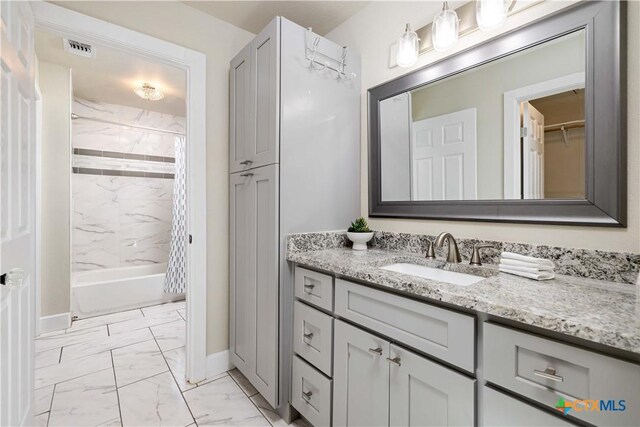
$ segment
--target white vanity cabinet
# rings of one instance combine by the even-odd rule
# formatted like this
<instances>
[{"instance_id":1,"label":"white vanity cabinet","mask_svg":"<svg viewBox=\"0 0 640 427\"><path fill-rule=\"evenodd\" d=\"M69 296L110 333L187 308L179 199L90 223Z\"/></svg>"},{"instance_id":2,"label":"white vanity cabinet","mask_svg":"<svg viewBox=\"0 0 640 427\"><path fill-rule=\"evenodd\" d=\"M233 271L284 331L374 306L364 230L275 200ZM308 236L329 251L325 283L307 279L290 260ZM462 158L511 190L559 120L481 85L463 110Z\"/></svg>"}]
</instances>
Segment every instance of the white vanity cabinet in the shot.
<instances>
[{"instance_id":1,"label":"white vanity cabinet","mask_svg":"<svg viewBox=\"0 0 640 427\"><path fill-rule=\"evenodd\" d=\"M474 426L475 404L475 380L358 328L338 320L335 327L333 424L337 426L407 426L411 425L426 426Z\"/></svg>"}]
</instances>

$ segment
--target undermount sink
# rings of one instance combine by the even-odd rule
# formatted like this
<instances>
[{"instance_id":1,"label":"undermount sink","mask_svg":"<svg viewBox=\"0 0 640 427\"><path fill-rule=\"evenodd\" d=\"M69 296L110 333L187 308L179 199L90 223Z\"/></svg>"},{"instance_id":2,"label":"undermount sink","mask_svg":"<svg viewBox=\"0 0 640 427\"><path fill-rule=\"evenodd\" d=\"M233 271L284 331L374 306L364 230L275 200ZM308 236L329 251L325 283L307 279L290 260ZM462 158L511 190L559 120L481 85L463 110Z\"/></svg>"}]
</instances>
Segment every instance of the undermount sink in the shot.
<instances>
[{"instance_id":1,"label":"undermount sink","mask_svg":"<svg viewBox=\"0 0 640 427\"><path fill-rule=\"evenodd\" d=\"M409 263L394 263L380 268L386 270L419 277L447 283L462 286L468 286L476 283L486 278L484 277L451 271Z\"/></svg>"}]
</instances>

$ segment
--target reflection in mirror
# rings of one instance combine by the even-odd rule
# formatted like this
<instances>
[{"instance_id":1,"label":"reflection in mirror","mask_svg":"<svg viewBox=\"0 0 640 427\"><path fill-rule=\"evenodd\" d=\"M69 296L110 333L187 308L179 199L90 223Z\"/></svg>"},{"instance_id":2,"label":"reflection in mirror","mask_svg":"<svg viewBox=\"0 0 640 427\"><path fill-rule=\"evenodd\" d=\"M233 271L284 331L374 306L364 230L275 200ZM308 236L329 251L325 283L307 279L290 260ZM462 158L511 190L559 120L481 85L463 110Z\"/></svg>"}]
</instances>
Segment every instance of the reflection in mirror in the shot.
<instances>
[{"instance_id":1,"label":"reflection in mirror","mask_svg":"<svg viewBox=\"0 0 640 427\"><path fill-rule=\"evenodd\" d=\"M379 103L380 127L381 196L383 201L440 200L561 199L585 199L585 31L580 30L384 100Z\"/></svg>"}]
</instances>

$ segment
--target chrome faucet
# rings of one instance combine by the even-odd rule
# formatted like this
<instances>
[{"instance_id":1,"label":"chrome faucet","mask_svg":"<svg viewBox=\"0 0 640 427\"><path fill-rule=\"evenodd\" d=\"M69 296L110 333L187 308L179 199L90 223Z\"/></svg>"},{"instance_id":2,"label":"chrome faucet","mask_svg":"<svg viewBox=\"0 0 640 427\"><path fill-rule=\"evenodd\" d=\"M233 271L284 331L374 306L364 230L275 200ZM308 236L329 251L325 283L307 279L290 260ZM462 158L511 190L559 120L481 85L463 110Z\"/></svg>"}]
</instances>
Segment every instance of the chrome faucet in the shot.
<instances>
[{"instance_id":1,"label":"chrome faucet","mask_svg":"<svg viewBox=\"0 0 640 427\"><path fill-rule=\"evenodd\" d=\"M437 238L435 242L435 247L442 247L446 239L448 242L448 253L446 261L450 263L461 263L461 258L456 241L450 232L442 232Z\"/></svg>"}]
</instances>

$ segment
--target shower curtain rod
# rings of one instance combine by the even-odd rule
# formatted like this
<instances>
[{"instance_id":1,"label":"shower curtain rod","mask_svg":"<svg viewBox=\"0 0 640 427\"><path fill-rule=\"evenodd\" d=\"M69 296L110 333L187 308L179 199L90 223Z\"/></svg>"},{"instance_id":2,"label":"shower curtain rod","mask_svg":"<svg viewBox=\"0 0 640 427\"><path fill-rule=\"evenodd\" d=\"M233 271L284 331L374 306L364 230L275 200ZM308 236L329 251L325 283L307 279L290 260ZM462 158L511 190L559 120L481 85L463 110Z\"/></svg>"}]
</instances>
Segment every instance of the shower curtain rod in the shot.
<instances>
[{"instance_id":1,"label":"shower curtain rod","mask_svg":"<svg viewBox=\"0 0 640 427\"><path fill-rule=\"evenodd\" d=\"M94 118L90 117L80 116L72 112L71 116L71 120L76 120L78 119L89 120L109 124L111 124L144 130L160 132L167 133L180 136L185 136L185 134L180 132L162 129L129 124L121 123L104 119Z\"/></svg>"}]
</instances>

